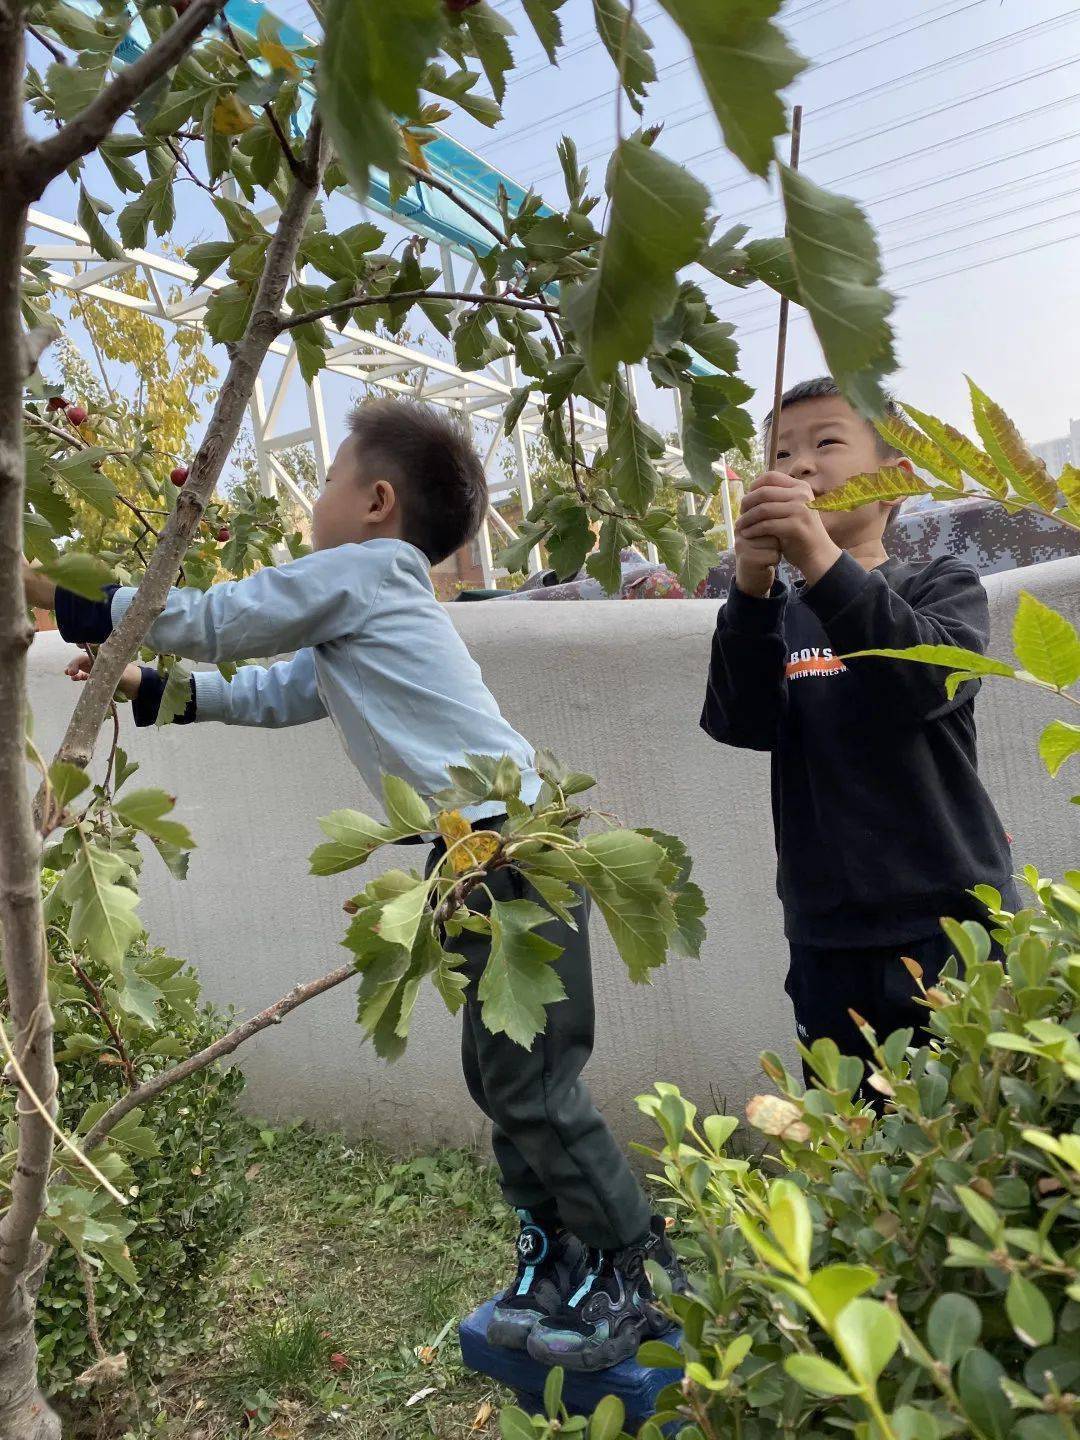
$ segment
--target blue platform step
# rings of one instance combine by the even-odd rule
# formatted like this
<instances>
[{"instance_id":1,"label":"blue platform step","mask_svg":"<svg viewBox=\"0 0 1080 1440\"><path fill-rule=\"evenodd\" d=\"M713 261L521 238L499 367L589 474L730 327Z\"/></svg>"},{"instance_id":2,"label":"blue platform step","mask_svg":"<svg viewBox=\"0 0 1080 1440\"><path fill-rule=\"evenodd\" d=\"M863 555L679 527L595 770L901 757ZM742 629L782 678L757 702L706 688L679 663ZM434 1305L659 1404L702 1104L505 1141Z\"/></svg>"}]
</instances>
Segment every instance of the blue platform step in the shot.
<instances>
[{"instance_id":1,"label":"blue platform step","mask_svg":"<svg viewBox=\"0 0 1080 1440\"><path fill-rule=\"evenodd\" d=\"M681 1377L681 1369L650 1369L630 1359L608 1369L591 1373L566 1372L563 1390L563 1403L571 1414L590 1415L603 1397L610 1394L617 1396L625 1405L627 1430L634 1430L655 1413L657 1397L665 1387ZM533 1360L527 1353L489 1345L486 1339L487 1326L495 1303L494 1298L481 1306L460 1323L459 1336L462 1358L467 1367L497 1381L513 1390L521 1407L530 1413L541 1413L547 1368ZM668 1343L678 1346L682 1337L677 1329L662 1337Z\"/></svg>"}]
</instances>

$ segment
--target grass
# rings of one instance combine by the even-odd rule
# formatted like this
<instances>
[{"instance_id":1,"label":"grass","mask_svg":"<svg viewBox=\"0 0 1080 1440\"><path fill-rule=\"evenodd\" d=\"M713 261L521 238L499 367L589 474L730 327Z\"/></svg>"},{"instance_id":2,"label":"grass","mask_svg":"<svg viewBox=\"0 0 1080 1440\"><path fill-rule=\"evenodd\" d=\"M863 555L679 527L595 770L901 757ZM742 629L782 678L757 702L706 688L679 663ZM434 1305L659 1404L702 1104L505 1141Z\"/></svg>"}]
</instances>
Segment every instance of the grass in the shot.
<instances>
[{"instance_id":1,"label":"grass","mask_svg":"<svg viewBox=\"0 0 1080 1440\"><path fill-rule=\"evenodd\" d=\"M397 1162L378 1146L297 1130L263 1133L263 1150L251 1172L255 1194L248 1232L206 1295L206 1335L170 1374L136 1391L129 1385L84 1407L70 1433L78 1440L239 1440L243 1437L333 1437L337 1440L413 1440L426 1436L455 1440L495 1434L500 1393L461 1366L456 1337L457 1318L505 1283L512 1266L513 1219L501 1201L493 1171L467 1152L451 1151Z\"/></svg>"}]
</instances>

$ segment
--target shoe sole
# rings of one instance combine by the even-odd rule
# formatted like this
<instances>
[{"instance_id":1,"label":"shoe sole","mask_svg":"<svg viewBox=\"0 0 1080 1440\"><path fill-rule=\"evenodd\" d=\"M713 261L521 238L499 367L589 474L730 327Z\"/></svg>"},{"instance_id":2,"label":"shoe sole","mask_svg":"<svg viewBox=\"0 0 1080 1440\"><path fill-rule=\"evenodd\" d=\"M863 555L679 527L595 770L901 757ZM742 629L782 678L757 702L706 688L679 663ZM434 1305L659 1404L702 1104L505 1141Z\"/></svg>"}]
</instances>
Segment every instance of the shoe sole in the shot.
<instances>
[{"instance_id":1,"label":"shoe sole","mask_svg":"<svg viewBox=\"0 0 1080 1440\"><path fill-rule=\"evenodd\" d=\"M642 1333L638 1335L628 1332L608 1340L593 1349L564 1353L549 1352L535 1330L529 1337L526 1348L531 1358L548 1367L561 1366L564 1370L579 1373L590 1373L612 1368L635 1356L639 1347L645 1340L658 1338L677 1327L666 1317L654 1310Z\"/></svg>"}]
</instances>

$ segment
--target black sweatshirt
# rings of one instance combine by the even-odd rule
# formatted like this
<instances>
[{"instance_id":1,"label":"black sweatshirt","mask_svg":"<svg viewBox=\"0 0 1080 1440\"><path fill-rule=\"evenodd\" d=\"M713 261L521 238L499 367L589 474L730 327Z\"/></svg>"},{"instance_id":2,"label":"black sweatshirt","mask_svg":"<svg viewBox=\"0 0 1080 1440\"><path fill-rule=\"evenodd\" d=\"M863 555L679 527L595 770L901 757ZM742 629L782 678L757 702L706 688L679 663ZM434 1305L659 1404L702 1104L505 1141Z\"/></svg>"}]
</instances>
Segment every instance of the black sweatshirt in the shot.
<instances>
[{"instance_id":1,"label":"black sweatshirt","mask_svg":"<svg viewBox=\"0 0 1080 1440\"><path fill-rule=\"evenodd\" d=\"M1012 861L1007 836L977 773L974 701L979 682L963 684L951 702L945 697L945 669L873 657L841 662L837 656L872 648L905 648L924 643L951 644L984 653L989 633L988 602L976 571L950 556L919 566L890 561L869 573L845 553L816 585L790 591L779 583L768 598L750 598L734 587L718 617L701 726L717 741L772 754L772 801L778 856L778 892L784 906L786 935L793 944L849 948L884 946L934 934L941 915L979 916L980 906L965 892L982 882L1009 893Z\"/></svg>"}]
</instances>

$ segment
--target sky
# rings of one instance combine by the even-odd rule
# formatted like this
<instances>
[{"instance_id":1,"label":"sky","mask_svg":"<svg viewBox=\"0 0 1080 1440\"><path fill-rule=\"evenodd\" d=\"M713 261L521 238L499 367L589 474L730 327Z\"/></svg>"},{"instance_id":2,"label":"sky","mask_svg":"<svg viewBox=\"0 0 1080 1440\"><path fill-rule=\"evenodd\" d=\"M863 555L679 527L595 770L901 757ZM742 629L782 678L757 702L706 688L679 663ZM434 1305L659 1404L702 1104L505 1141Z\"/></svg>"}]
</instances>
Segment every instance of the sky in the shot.
<instances>
[{"instance_id":1,"label":"sky","mask_svg":"<svg viewBox=\"0 0 1080 1440\"><path fill-rule=\"evenodd\" d=\"M1070 417L1080 417L1080 263L1080 9L1063 0L789 0L781 14L793 43L812 63L788 94L804 107L802 168L814 181L860 200L880 235L888 285L898 297L894 321L901 368L890 383L899 398L965 427L969 422L965 372L1009 411L1032 443L1067 433ZM591 0L567 0L560 13L569 43L557 70L547 65L517 0L496 0L496 6L519 30L512 44L520 68L511 75L503 124L492 133L463 115L446 122L446 130L524 185L533 184L556 206L564 199L554 146L563 132L572 135L598 186L616 133L615 70L596 38ZM777 234L782 224L774 188L748 176L725 151L684 41L655 0L636 0L636 12L653 38L659 79L646 103L645 120L665 123L660 146L707 184L724 225L746 222L757 235ZM749 407L758 420L769 407L775 358L776 302L770 291L739 292L698 272L721 318L737 324L744 377L758 389ZM793 310L786 375L790 384L823 371L820 352L803 312ZM189 244L218 230L204 194L188 183L174 240ZM74 198L63 180L45 196L41 209L73 219ZM343 382L328 389L327 410L332 440L344 432ZM275 12L303 29L315 28L306 0L279 0ZM282 425L301 424L307 418L303 395L291 395ZM642 397L653 423L663 423L666 403Z\"/></svg>"}]
</instances>

